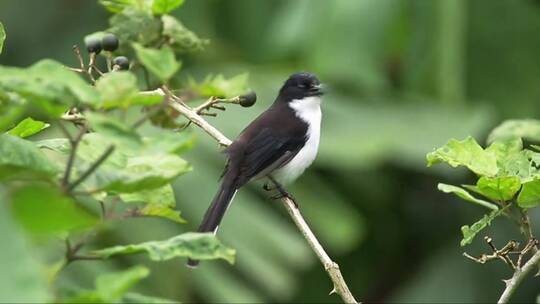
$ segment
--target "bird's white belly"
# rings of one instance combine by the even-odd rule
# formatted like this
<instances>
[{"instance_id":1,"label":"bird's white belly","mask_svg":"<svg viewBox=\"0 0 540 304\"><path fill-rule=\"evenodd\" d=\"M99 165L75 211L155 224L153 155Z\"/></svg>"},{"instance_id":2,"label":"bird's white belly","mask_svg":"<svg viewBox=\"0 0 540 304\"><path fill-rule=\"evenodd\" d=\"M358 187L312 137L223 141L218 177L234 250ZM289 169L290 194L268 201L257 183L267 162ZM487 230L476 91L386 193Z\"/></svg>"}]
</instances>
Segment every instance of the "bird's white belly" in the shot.
<instances>
[{"instance_id":1,"label":"bird's white belly","mask_svg":"<svg viewBox=\"0 0 540 304\"><path fill-rule=\"evenodd\" d=\"M319 97L308 97L303 99L293 101L288 105L294 109L297 116L307 123L308 123L307 138L305 145L292 160L282 167L276 170L273 175L280 183L287 184L293 181L301 175L312 163L316 157L318 150L320 135L321 114Z\"/></svg>"}]
</instances>

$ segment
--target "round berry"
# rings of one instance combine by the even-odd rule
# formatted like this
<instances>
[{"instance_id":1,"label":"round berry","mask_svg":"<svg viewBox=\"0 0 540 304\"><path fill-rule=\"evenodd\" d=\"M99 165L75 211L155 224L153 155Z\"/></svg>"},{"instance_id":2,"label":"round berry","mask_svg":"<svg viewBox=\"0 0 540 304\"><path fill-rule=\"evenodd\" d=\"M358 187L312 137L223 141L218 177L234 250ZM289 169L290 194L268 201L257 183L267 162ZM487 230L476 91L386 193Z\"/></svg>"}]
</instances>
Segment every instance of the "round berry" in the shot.
<instances>
[{"instance_id":1,"label":"round berry","mask_svg":"<svg viewBox=\"0 0 540 304\"><path fill-rule=\"evenodd\" d=\"M250 107L255 104L256 100L257 100L257 96L255 92L252 91L239 97L240 99L240 101L239 102L242 107Z\"/></svg>"},{"instance_id":2,"label":"round berry","mask_svg":"<svg viewBox=\"0 0 540 304\"><path fill-rule=\"evenodd\" d=\"M119 66L119 69L122 70L128 70L129 68L129 61L127 57L123 56L118 56L113 59L113 66Z\"/></svg>"},{"instance_id":3,"label":"round berry","mask_svg":"<svg viewBox=\"0 0 540 304\"><path fill-rule=\"evenodd\" d=\"M88 52L91 53L99 54L101 52L102 48L101 41L98 39L94 38L90 38L90 39L85 40L85 44Z\"/></svg>"},{"instance_id":4,"label":"round berry","mask_svg":"<svg viewBox=\"0 0 540 304\"><path fill-rule=\"evenodd\" d=\"M119 44L119 40L118 39L114 34L109 33L107 34L106 34L102 37L101 44L104 50L106 51L110 51L110 52L114 51L118 48Z\"/></svg>"}]
</instances>

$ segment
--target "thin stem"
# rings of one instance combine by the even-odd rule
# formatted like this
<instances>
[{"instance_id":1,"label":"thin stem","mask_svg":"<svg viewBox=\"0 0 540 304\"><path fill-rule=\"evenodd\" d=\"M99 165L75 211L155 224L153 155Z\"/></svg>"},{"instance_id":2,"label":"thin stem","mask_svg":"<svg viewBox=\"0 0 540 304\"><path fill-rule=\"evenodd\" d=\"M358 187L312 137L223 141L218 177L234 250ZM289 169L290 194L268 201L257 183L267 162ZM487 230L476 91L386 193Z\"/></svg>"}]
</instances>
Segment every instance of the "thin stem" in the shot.
<instances>
[{"instance_id":1,"label":"thin stem","mask_svg":"<svg viewBox=\"0 0 540 304\"><path fill-rule=\"evenodd\" d=\"M72 137L63 124L60 122L59 124L61 129L64 133L70 142L71 148L67 163L61 183L65 190L68 185L74 162L77 148L84 134L86 133L87 129L86 125L81 128L76 136Z\"/></svg>"},{"instance_id":2,"label":"thin stem","mask_svg":"<svg viewBox=\"0 0 540 304\"><path fill-rule=\"evenodd\" d=\"M110 145L100 156L81 176L67 187L67 191L70 192L86 179L89 176L111 155L115 148L115 146L114 145Z\"/></svg>"}]
</instances>

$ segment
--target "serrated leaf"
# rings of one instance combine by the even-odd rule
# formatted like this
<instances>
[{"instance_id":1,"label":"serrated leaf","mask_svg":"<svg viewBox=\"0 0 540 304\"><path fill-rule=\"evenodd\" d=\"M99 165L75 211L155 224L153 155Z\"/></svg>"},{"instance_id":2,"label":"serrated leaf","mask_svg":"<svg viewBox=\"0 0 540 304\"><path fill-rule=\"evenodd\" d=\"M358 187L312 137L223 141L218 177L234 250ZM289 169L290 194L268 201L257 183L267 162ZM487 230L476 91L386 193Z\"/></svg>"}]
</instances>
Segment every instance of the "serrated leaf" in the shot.
<instances>
[{"instance_id":1,"label":"serrated leaf","mask_svg":"<svg viewBox=\"0 0 540 304\"><path fill-rule=\"evenodd\" d=\"M160 15L167 14L181 6L184 2L184 0L153 0L152 9L153 13L156 15Z\"/></svg>"},{"instance_id":2,"label":"serrated leaf","mask_svg":"<svg viewBox=\"0 0 540 304\"><path fill-rule=\"evenodd\" d=\"M537 206L540 202L540 179L536 179L529 182L524 183L521 191L518 196L517 201L519 207L524 208L532 208Z\"/></svg>"},{"instance_id":3,"label":"serrated leaf","mask_svg":"<svg viewBox=\"0 0 540 304\"><path fill-rule=\"evenodd\" d=\"M97 256L107 258L117 255L121 255L143 253L147 253L150 259L156 261L168 260L177 257L187 257L200 260L219 259L224 259L233 265L235 256L235 250L224 246L212 233L185 233L163 241L153 241L137 244L122 246L117 246L92 252Z\"/></svg>"},{"instance_id":4,"label":"serrated leaf","mask_svg":"<svg viewBox=\"0 0 540 304\"><path fill-rule=\"evenodd\" d=\"M216 97L227 98L236 96L244 94L248 91L248 80L249 76L246 72L227 79L221 74L214 76L210 75L205 78L201 83L196 83L194 79L189 79L189 84L190 89L198 93L199 95L208 97L212 96Z\"/></svg>"},{"instance_id":5,"label":"serrated leaf","mask_svg":"<svg viewBox=\"0 0 540 304\"><path fill-rule=\"evenodd\" d=\"M168 15L163 15L161 18L163 25L162 35L168 38L168 42L171 47L175 53L180 54L198 51L204 50L204 46L208 44L208 40L203 39L199 38L196 34L185 27L179 20L172 16Z\"/></svg>"},{"instance_id":6,"label":"serrated leaf","mask_svg":"<svg viewBox=\"0 0 540 304\"><path fill-rule=\"evenodd\" d=\"M133 47L136 53L137 57L141 62L148 70L162 81L165 82L169 79L180 69L181 65L176 59L173 50L168 46L164 46L159 49L150 48L146 48L139 44L134 42Z\"/></svg>"},{"instance_id":7,"label":"serrated leaf","mask_svg":"<svg viewBox=\"0 0 540 304\"><path fill-rule=\"evenodd\" d=\"M456 186L440 183L438 185L438 189L443 192L446 193L452 193L465 200L473 203L493 210L497 210L499 209L496 205L486 201L476 198L464 189Z\"/></svg>"},{"instance_id":8,"label":"serrated leaf","mask_svg":"<svg viewBox=\"0 0 540 304\"><path fill-rule=\"evenodd\" d=\"M33 135L49 127L50 124L41 121L37 121L29 117L16 124L18 125L11 129L7 133L11 135L23 138Z\"/></svg>"},{"instance_id":9,"label":"serrated leaf","mask_svg":"<svg viewBox=\"0 0 540 304\"><path fill-rule=\"evenodd\" d=\"M4 177L8 177L18 173L33 172L39 173L48 176L53 176L58 172L58 168L31 142L17 137L6 134L0 134L0 178Z\"/></svg>"},{"instance_id":10,"label":"serrated leaf","mask_svg":"<svg viewBox=\"0 0 540 304\"><path fill-rule=\"evenodd\" d=\"M493 176L497 174L498 170L496 156L492 151L485 151L472 137L468 137L464 140L460 141L453 139L447 142L447 144L428 154L427 159L428 167L441 162L447 163L453 167L464 166L478 175L487 176Z\"/></svg>"},{"instance_id":11,"label":"serrated leaf","mask_svg":"<svg viewBox=\"0 0 540 304\"><path fill-rule=\"evenodd\" d=\"M34 235L44 235L57 233L90 227L98 222L96 216L81 208L77 204L71 197L65 195L58 189L53 186L46 184L41 183L37 184L30 184L17 188L10 194L12 211L14 216L23 227Z\"/></svg>"},{"instance_id":12,"label":"serrated leaf","mask_svg":"<svg viewBox=\"0 0 540 304\"><path fill-rule=\"evenodd\" d=\"M6 33L3 25L0 21L0 54L1 54L3 50L3 46L6 38Z\"/></svg>"},{"instance_id":13,"label":"serrated leaf","mask_svg":"<svg viewBox=\"0 0 540 304\"><path fill-rule=\"evenodd\" d=\"M505 208L499 210L495 210L490 213L486 215L480 220L476 222L470 226L466 225L462 226L461 229L463 236L463 238L460 243L462 247L467 245L471 243L477 234L482 230L491 224L492 220L501 215Z\"/></svg>"},{"instance_id":14,"label":"serrated leaf","mask_svg":"<svg viewBox=\"0 0 540 304\"><path fill-rule=\"evenodd\" d=\"M519 178L515 176L508 176L504 177L495 177L497 178L481 177L477 182L477 189L479 193L495 201L506 201L511 200L521 187L521 183Z\"/></svg>"},{"instance_id":15,"label":"serrated leaf","mask_svg":"<svg viewBox=\"0 0 540 304\"><path fill-rule=\"evenodd\" d=\"M525 119L521 120L509 120L505 121L494 129L493 130L488 137L488 144L497 140L506 140L514 138L521 138L526 139L531 141L540 142L540 121L531 119Z\"/></svg>"}]
</instances>

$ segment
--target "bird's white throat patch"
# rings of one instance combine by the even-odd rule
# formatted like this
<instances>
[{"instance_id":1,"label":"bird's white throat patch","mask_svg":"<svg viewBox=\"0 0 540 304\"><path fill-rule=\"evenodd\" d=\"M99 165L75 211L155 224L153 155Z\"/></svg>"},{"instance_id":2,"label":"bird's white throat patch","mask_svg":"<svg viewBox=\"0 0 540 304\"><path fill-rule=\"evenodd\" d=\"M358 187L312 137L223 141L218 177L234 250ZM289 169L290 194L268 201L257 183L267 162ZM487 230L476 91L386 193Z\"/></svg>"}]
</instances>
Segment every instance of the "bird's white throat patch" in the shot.
<instances>
[{"instance_id":1,"label":"bird's white throat patch","mask_svg":"<svg viewBox=\"0 0 540 304\"><path fill-rule=\"evenodd\" d=\"M274 175L281 183L287 184L293 181L301 175L307 167L309 167L316 157L318 150L320 135L321 116L322 116L320 107L321 101L320 97L315 96L298 99L289 102L289 106L294 110L297 117L298 117L308 124L308 128L306 136L307 140L304 146L292 160L284 166L276 171Z\"/></svg>"}]
</instances>

